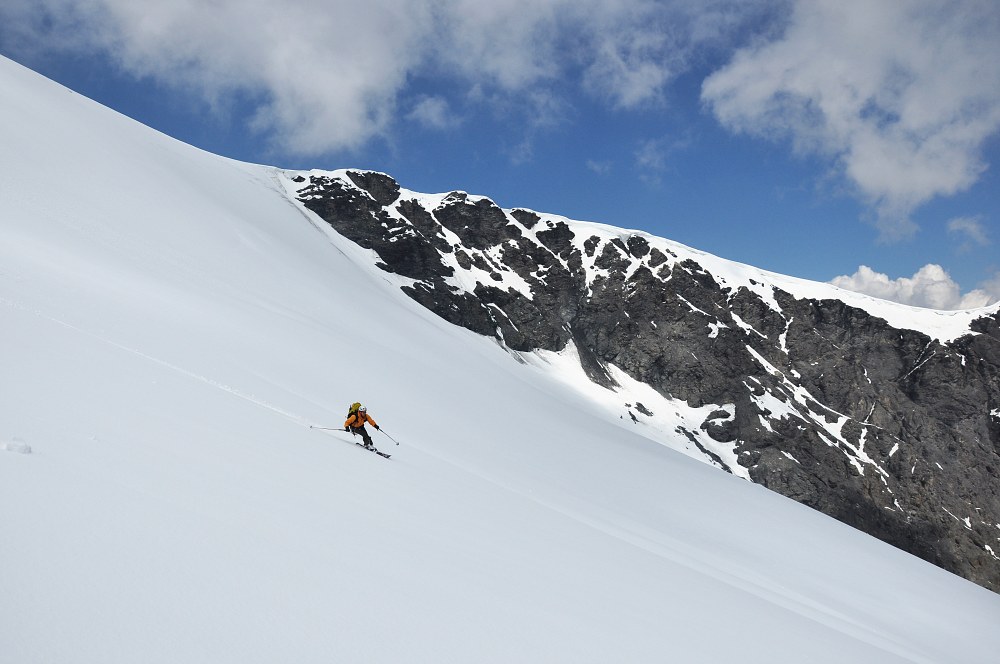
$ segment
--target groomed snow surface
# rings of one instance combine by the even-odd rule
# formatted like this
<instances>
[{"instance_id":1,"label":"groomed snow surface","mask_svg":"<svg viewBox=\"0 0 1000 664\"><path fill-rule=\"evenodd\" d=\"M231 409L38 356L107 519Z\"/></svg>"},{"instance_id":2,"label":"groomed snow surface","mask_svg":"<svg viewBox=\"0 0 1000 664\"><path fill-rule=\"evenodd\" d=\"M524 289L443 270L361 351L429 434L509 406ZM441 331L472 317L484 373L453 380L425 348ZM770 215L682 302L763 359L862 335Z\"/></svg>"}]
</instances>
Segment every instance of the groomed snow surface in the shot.
<instances>
[{"instance_id":1,"label":"groomed snow surface","mask_svg":"<svg viewBox=\"0 0 1000 664\"><path fill-rule=\"evenodd\" d=\"M524 364L490 341L444 323L401 294L364 251L340 238L287 198L273 169L228 161L179 144L0 58L0 361L0 661L16 663L491 662L990 662L1000 650L1000 597L766 490L641 437L597 407L584 387L541 369L552 357ZM361 399L389 435L374 438L393 458L387 461L350 444L344 434L308 428L341 425L347 403Z\"/></svg>"}]
</instances>

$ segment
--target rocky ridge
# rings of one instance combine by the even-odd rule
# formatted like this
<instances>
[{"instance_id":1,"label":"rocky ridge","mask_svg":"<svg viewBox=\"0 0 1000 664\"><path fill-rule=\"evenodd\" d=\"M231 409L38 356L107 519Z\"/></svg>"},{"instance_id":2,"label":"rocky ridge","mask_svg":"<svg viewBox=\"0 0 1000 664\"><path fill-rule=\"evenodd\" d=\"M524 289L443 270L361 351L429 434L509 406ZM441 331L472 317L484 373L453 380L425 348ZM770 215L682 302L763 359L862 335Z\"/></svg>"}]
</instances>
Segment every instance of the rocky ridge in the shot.
<instances>
[{"instance_id":1,"label":"rocky ridge","mask_svg":"<svg viewBox=\"0 0 1000 664\"><path fill-rule=\"evenodd\" d=\"M387 175L364 171L286 173L297 201L351 241L378 254L378 267L404 278L407 295L454 324L495 339L514 353L572 352L590 380L619 392L625 384L650 388L658 397L615 403L627 421L652 437L723 469L774 490L994 591L1000 591L1000 307L960 313L918 310L736 264L645 234L520 209L502 210L488 198L458 192L430 196L407 191Z\"/></svg>"}]
</instances>

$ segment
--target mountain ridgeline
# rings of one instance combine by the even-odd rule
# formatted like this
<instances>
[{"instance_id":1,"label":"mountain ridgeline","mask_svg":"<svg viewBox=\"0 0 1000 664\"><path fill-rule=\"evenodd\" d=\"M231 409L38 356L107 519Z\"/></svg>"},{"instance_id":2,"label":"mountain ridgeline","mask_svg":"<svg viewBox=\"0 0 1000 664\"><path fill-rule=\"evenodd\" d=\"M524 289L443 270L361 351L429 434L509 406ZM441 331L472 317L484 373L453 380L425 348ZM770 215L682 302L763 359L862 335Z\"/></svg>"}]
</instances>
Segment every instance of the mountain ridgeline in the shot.
<instances>
[{"instance_id":1,"label":"mountain ridgeline","mask_svg":"<svg viewBox=\"0 0 1000 664\"><path fill-rule=\"evenodd\" d=\"M918 311L728 262L660 238L522 209L504 210L488 199L459 192L432 196L407 191L385 174L360 171L287 173L299 202L355 244L375 252L379 267L400 277L406 294L448 321L496 340L512 351L561 351L573 346L589 379L614 389L614 367L670 400L682 401L706 415L696 426L680 422L670 434L688 440L706 461L809 506L987 588L1000 592L1000 309L952 315L959 333L931 336L919 325L891 325L883 310L917 319L953 320L942 312ZM622 402L621 409L637 427L655 415L648 404Z\"/></svg>"}]
</instances>

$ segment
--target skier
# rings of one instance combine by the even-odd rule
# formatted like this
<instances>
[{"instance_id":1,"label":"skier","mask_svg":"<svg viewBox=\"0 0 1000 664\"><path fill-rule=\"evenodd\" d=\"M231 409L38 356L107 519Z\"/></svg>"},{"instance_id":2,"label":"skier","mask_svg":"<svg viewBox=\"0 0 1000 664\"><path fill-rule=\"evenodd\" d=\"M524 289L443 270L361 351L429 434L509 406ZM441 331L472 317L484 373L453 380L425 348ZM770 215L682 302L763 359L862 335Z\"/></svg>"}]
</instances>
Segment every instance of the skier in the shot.
<instances>
[{"instance_id":1,"label":"skier","mask_svg":"<svg viewBox=\"0 0 1000 664\"><path fill-rule=\"evenodd\" d=\"M371 416L367 414L367 409L359 403L355 403L352 407L348 417L345 423L345 431L349 431L354 435L360 434L363 438L365 447L369 449L375 449L369 434L364 426L366 422L371 424L377 430L381 429Z\"/></svg>"}]
</instances>

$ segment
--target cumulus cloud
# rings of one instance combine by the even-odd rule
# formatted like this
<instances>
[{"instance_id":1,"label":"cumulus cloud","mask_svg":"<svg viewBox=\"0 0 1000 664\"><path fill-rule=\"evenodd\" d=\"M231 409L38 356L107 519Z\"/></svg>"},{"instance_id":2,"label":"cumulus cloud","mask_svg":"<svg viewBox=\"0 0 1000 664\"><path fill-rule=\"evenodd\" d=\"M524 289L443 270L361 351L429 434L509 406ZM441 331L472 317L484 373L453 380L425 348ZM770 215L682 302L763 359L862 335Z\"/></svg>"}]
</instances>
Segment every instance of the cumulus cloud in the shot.
<instances>
[{"instance_id":1,"label":"cumulus cloud","mask_svg":"<svg viewBox=\"0 0 1000 664\"><path fill-rule=\"evenodd\" d=\"M706 79L701 94L720 122L732 130L775 139L790 139L798 151L834 159L837 169L876 212L881 238L894 241L916 230L909 216L918 207L936 196L947 196L969 189L986 167L981 154L984 141L1000 128L1000 15L993 0L901 0L897 2L871 2L867 0L796 0L788 25L780 38L755 44L737 52L729 64Z\"/></svg>"},{"instance_id":2,"label":"cumulus cloud","mask_svg":"<svg viewBox=\"0 0 1000 664\"><path fill-rule=\"evenodd\" d=\"M830 283L838 287L884 299L915 306L944 310L978 308L1000 301L1000 273L976 289L964 294L960 293L960 286L940 265L927 264L912 276L892 279L886 274L878 272L867 266L862 266L852 275L837 276Z\"/></svg>"},{"instance_id":3,"label":"cumulus cloud","mask_svg":"<svg viewBox=\"0 0 1000 664\"><path fill-rule=\"evenodd\" d=\"M596 0L374 0L359 4L348 0L216 0L210 3L113 0L6 0L0 4L0 38L19 52L59 49L106 52L130 73L197 91L212 106L223 106L232 99L252 100L257 111L252 125L289 152L311 154L356 147L388 132L399 117L410 117L436 126L456 118L444 115L441 94L417 108L398 107L414 77L430 76L451 86L446 94L458 98L472 89L484 90L531 126L542 111L533 105L561 88L584 91L622 110L662 102L669 82L688 69L698 49L716 46L775 0L623 0L613 3Z\"/></svg>"},{"instance_id":4,"label":"cumulus cloud","mask_svg":"<svg viewBox=\"0 0 1000 664\"><path fill-rule=\"evenodd\" d=\"M43 0L13 3L0 7L0 21L21 26L19 43L29 41L56 49L103 51L135 77L147 77L199 93L211 105L222 105L232 98L250 98L256 103L252 125L293 153L313 154L336 148L354 148L384 131L395 112L396 92L405 84L412 50L420 50L420 38L433 20L429 3L417 3L403 16L397 0L370 0L364 4L302 0L278 4L263 0L221 0L209 3L181 2L131 2L127 0Z\"/></svg>"},{"instance_id":5,"label":"cumulus cloud","mask_svg":"<svg viewBox=\"0 0 1000 664\"><path fill-rule=\"evenodd\" d=\"M612 4L597 0L369 0L361 4L350 0L216 0L210 3L115 0L6 0L0 4L0 32L8 46L23 52L57 49L106 53L129 73L195 91L210 105L223 107L234 99L253 102L253 126L286 151L306 155L359 147L374 138L387 135L400 116L441 127L453 122L444 96L458 99L477 86L494 98L502 96L527 126L551 107L555 88L568 85L626 108L661 98L667 83L684 68L688 53L737 22L739 0L715 0L703 8L691 0L621 0ZM446 93L400 108L412 79L429 75L449 87Z\"/></svg>"}]
</instances>

